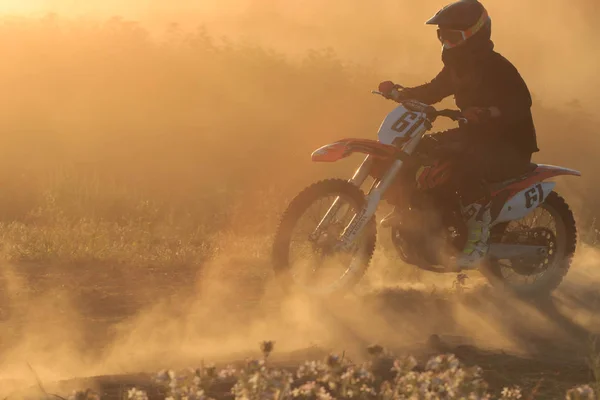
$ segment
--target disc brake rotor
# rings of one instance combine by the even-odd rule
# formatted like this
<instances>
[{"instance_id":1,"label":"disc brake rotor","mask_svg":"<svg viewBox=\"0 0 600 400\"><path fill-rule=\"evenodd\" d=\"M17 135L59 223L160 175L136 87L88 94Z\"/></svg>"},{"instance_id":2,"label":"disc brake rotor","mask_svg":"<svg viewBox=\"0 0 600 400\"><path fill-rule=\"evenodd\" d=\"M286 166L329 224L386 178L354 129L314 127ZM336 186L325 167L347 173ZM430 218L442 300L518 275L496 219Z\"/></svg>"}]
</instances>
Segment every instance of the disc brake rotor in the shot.
<instances>
[{"instance_id":1,"label":"disc brake rotor","mask_svg":"<svg viewBox=\"0 0 600 400\"><path fill-rule=\"evenodd\" d=\"M540 227L526 231L516 232L511 232L509 239L512 234L517 235L517 243L519 244L545 247L546 251L542 253L536 258L532 260L531 258L523 259L511 259L511 264L510 268L517 274L527 276L542 272L550 266L556 254L557 244L556 236L552 230Z\"/></svg>"}]
</instances>

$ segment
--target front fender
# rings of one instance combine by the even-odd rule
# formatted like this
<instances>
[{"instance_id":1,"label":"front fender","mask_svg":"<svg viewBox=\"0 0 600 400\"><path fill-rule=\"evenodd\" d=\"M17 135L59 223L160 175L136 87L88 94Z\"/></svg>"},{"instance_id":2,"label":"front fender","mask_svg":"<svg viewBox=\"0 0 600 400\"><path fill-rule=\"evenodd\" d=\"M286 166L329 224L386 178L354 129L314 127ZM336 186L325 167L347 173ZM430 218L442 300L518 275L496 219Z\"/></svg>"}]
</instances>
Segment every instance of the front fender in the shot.
<instances>
[{"instance_id":1,"label":"front fender","mask_svg":"<svg viewBox=\"0 0 600 400\"><path fill-rule=\"evenodd\" d=\"M312 161L317 162L334 162L342 159L347 157L352 153L346 143L342 141L339 141L334 143L328 144L317 149L311 154Z\"/></svg>"},{"instance_id":2,"label":"front fender","mask_svg":"<svg viewBox=\"0 0 600 400\"><path fill-rule=\"evenodd\" d=\"M371 155L378 158L406 159L409 155L395 146L381 143L380 141L365 139L344 139L321 147L314 151L311 156L312 161L319 162L334 162L347 157L356 152Z\"/></svg>"}]
</instances>

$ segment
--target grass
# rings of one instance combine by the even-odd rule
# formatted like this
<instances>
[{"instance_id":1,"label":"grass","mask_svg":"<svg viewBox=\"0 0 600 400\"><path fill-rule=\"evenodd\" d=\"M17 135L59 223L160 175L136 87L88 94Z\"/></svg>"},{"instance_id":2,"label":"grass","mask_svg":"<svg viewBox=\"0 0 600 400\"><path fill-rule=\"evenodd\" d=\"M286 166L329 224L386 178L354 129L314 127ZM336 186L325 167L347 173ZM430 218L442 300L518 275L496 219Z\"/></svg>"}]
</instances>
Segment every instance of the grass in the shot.
<instances>
[{"instance_id":1,"label":"grass","mask_svg":"<svg viewBox=\"0 0 600 400\"><path fill-rule=\"evenodd\" d=\"M18 216L8 216L0 220L0 257L13 263L26 262L53 264L108 263L126 265L133 267L151 267L196 266L217 255L222 251L223 238L234 236L246 237L266 235L276 226L278 214L284 205L283 199L270 199L261 204L254 204L254 211L261 213L261 217L251 218L243 215L250 208L246 201L252 201L249 197L223 196L220 204L214 204L221 195L217 193L214 199L192 201L186 204L147 199L125 190L120 191L108 185L107 192L90 194L84 182L60 182L52 181L53 185L38 194L31 209ZM268 200L270 193L266 190L263 194ZM242 223L236 227L232 220ZM65 184L69 191L65 193Z\"/></svg>"},{"instance_id":2,"label":"grass","mask_svg":"<svg viewBox=\"0 0 600 400\"><path fill-rule=\"evenodd\" d=\"M172 266L178 264L197 264L210 255L211 251L207 233L198 228L186 228L174 223L156 223L142 217L136 218L133 214L130 218L119 221L111 221L98 218L88 218L70 219L60 213L55 213L51 210L44 210L25 222L16 221L0 223L0 239L2 243L2 255L10 262L68 263L102 262L124 264L131 266Z\"/></svg>"}]
</instances>

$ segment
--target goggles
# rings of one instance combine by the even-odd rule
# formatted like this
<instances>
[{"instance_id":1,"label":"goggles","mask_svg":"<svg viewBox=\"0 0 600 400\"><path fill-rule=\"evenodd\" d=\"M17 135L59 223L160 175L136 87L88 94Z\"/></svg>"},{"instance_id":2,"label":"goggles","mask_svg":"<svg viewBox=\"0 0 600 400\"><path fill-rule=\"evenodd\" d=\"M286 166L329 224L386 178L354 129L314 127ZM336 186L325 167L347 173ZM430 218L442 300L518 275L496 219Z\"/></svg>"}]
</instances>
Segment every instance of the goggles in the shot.
<instances>
[{"instance_id":1,"label":"goggles","mask_svg":"<svg viewBox=\"0 0 600 400\"><path fill-rule=\"evenodd\" d=\"M459 30L444 28L438 28L437 33L438 38L445 48L451 48L455 47L459 45L474 35L484 26L486 22L490 19L486 10L484 10L481 16L477 22L471 27L466 30Z\"/></svg>"}]
</instances>

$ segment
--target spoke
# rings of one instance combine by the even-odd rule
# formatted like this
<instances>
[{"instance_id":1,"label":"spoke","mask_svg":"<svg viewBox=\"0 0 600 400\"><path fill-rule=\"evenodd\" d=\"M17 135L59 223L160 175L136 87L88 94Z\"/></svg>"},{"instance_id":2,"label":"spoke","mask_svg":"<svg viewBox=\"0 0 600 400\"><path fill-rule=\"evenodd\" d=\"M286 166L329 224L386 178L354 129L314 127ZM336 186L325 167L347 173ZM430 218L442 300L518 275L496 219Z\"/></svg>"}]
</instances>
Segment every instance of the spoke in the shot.
<instances>
[{"instance_id":1,"label":"spoke","mask_svg":"<svg viewBox=\"0 0 600 400\"><path fill-rule=\"evenodd\" d=\"M324 215L323 208L324 199L327 199L328 197L324 198L320 198L318 201L318 207L314 207L318 210L317 211L316 217L313 213L310 214L312 218L311 219L318 224L320 222Z\"/></svg>"},{"instance_id":2,"label":"spoke","mask_svg":"<svg viewBox=\"0 0 600 400\"><path fill-rule=\"evenodd\" d=\"M522 238L522 235L526 235L524 244L528 243L532 244L541 245L540 241L549 245L547 258L540 260L540 264L532 265L531 273L526 272L521 268L528 267L516 264L511 261L499 260L497 265L502 276L507 282L516 281L521 281L528 285L547 274L549 270L553 268L554 264L553 259L558 255L557 230L557 224L551 211L541 206L520 221L511 221L506 228L503 241L507 240L510 242L514 240L509 238L511 233L516 234L518 238ZM532 233L537 231L539 232L535 237Z\"/></svg>"},{"instance_id":3,"label":"spoke","mask_svg":"<svg viewBox=\"0 0 600 400\"><path fill-rule=\"evenodd\" d=\"M345 229L356 213L352 208L348 205L346 212L343 214L342 218L340 218L339 222L342 223L343 223Z\"/></svg>"},{"instance_id":4,"label":"spoke","mask_svg":"<svg viewBox=\"0 0 600 400\"><path fill-rule=\"evenodd\" d=\"M338 194L319 198L312 203L299 218L291 234L289 254L289 261L293 270L296 265L301 267L297 277L312 286L329 285L343 278L356 259L356 252L360 247L362 242L359 238L348 253L339 253L333 252L333 247L338 240L345 226L358 211L352 200L343 197L339 198L339 207L328 224L322 226L322 235L317 238L317 244L308 239L338 196ZM335 274L335 280L328 275ZM327 276L321 279L322 274ZM319 282L323 279L327 282Z\"/></svg>"}]
</instances>

